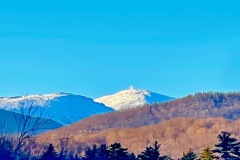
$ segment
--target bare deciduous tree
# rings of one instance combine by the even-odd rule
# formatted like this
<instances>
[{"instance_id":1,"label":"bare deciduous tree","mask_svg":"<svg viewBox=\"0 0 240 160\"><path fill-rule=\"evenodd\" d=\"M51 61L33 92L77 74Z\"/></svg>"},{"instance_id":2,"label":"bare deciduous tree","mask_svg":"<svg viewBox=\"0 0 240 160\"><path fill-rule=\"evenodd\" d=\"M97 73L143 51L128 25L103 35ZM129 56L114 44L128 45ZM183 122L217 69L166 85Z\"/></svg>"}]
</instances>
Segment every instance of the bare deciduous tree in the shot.
<instances>
[{"instance_id":1,"label":"bare deciduous tree","mask_svg":"<svg viewBox=\"0 0 240 160\"><path fill-rule=\"evenodd\" d=\"M50 119L44 118L43 119L43 114L46 108L47 107L42 107L34 106L34 102L29 102L31 103L25 103L21 105L20 110L20 118L16 116L15 115L15 120L18 126L17 127L18 129L16 137L15 153L18 154L20 150L32 136L39 132L40 130L45 129L46 125L48 124Z\"/></svg>"}]
</instances>

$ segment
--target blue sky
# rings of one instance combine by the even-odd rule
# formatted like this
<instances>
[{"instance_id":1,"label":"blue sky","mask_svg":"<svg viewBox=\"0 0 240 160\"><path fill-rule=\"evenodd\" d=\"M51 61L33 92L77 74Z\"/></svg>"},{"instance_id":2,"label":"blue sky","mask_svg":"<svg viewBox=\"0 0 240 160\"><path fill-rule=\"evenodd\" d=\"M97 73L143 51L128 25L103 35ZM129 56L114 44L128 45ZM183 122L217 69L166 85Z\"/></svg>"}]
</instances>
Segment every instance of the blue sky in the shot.
<instances>
[{"instance_id":1,"label":"blue sky","mask_svg":"<svg viewBox=\"0 0 240 160\"><path fill-rule=\"evenodd\" d=\"M1 1L0 10L0 96L9 96L58 92L70 92L94 98L104 95L113 93L126 88L131 85L141 89L148 89L160 93L176 97L180 97L200 91L240 91L240 20L239 1L214 0L210 1L181 1L175 0L164 2L158 0L146 1L124 1L98 1L94 0L84 1L75 0L65 1L52 1L26 1Z\"/></svg>"}]
</instances>

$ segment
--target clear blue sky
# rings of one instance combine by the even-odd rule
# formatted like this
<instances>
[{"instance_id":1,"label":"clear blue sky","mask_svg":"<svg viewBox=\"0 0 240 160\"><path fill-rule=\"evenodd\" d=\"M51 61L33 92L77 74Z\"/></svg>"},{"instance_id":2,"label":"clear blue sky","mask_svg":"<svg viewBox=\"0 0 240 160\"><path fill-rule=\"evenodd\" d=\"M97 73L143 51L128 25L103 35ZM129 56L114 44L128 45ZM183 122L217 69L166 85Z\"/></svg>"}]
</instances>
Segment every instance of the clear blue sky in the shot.
<instances>
[{"instance_id":1,"label":"clear blue sky","mask_svg":"<svg viewBox=\"0 0 240 160\"><path fill-rule=\"evenodd\" d=\"M94 98L121 90L133 85L137 88L150 90L175 97L179 97L200 91L240 91L240 1L212 0L192 1L182 1L176 0L166 1L154 0L150 1L132 0L111 0L107 1L89 0L84 1L78 0L47 0L35 1L26 0L22 1L2 0L0 6L0 96L9 96L57 92L61 91L79 94Z\"/></svg>"}]
</instances>

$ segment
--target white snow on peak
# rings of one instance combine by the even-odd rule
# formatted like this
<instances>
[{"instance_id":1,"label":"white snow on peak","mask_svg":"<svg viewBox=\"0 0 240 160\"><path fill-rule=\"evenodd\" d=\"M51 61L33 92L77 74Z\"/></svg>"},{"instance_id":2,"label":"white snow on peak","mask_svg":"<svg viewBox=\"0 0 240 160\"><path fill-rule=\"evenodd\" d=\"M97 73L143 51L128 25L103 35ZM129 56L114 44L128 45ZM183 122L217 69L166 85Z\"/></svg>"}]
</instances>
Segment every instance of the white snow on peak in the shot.
<instances>
[{"instance_id":1,"label":"white snow on peak","mask_svg":"<svg viewBox=\"0 0 240 160\"><path fill-rule=\"evenodd\" d=\"M93 100L96 102L99 102L104 104L107 106L111 107L116 110L121 110L141 106L145 104L149 104L153 103L162 102L174 99L174 98L163 95L146 90L135 89L133 86L130 86L129 89L125 90L123 90L112 95L107 95Z\"/></svg>"},{"instance_id":2,"label":"white snow on peak","mask_svg":"<svg viewBox=\"0 0 240 160\"><path fill-rule=\"evenodd\" d=\"M78 121L82 119L90 116L96 114L104 113L114 111L113 109L108 107L103 104L95 102L91 99L83 96L60 92L58 93L38 95L19 96L15 97L4 97L0 98L0 109L3 109L20 113L21 111L20 112L21 107L26 108L27 108L32 105L32 106L40 108L44 108L43 118L49 118L58 122L62 124L67 125ZM39 115L35 115L33 116L37 116Z\"/></svg>"},{"instance_id":3,"label":"white snow on peak","mask_svg":"<svg viewBox=\"0 0 240 160\"><path fill-rule=\"evenodd\" d=\"M66 96L67 94L68 93L58 92L56 93L48 94L30 95L25 96L7 97L1 97L0 100L0 108L6 109L10 109L19 108L21 104L24 107L23 105L28 105L25 103L33 103L33 105L37 106L41 106L48 105L47 102L53 100L58 97Z\"/></svg>"}]
</instances>

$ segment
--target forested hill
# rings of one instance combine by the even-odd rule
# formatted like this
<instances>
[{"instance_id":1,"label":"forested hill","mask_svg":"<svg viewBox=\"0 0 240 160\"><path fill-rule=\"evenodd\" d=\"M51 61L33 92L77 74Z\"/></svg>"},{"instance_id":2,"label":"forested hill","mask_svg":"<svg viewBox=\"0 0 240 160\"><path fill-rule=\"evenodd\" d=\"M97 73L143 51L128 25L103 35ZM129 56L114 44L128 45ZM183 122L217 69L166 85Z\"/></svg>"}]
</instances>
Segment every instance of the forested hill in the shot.
<instances>
[{"instance_id":1,"label":"forested hill","mask_svg":"<svg viewBox=\"0 0 240 160\"><path fill-rule=\"evenodd\" d=\"M65 133L71 135L79 134L82 132L96 132L112 128L133 128L155 124L157 124L164 120L168 120L172 118L181 117L192 117L196 118L215 117L224 117L225 119L236 120L240 118L240 92L230 93L217 93L209 92L207 93L198 93L194 95L190 95L183 98L177 99L169 102L153 104L122 111L114 112L103 115L97 115L83 120L77 123L73 124L69 127L63 127L58 130L48 133Z\"/></svg>"},{"instance_id":2,"label":"forested hill","mask_svg":"<svg viewBox=\"0 0 240 160\"><path fill-rule=\"evenodd\" d=\"M77 150L78 146L85 147L91 146L94 144L105 144L109 145L116 142L121 143L124 147L128 148L130 152L134 152L135 154L139 154L145 148L147 144L150 144L156 140L161 144L160 151L162 155L168 155L175 159L181 157L184 152L191 148L199 155L200 155L201 150L207 146L211 146L211 148L215 148L215 143L216 145L218 140L217 136L220 132L224 130L230 132L235 137L239 140L240 138L240 120L234 121L230 121L223 118L206 118L202 119L190 118L173 118L173 119L165 121L159 124L146 126L134 128L111 129L95 133L86 133L82 132L77 135L71 136L68 145L69 149L73 150ZM37 137L37 142L47 145L52 142L56 147L60 148L60 142L61 136L66 136L66 134L57 132L59 134L50 134L41 135Z\"/></svg>"}]
</instances>

